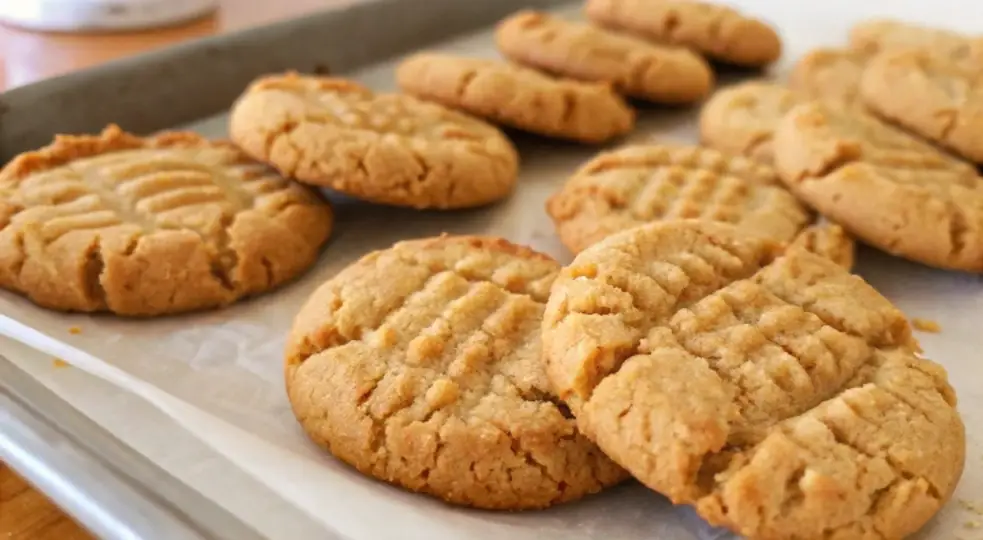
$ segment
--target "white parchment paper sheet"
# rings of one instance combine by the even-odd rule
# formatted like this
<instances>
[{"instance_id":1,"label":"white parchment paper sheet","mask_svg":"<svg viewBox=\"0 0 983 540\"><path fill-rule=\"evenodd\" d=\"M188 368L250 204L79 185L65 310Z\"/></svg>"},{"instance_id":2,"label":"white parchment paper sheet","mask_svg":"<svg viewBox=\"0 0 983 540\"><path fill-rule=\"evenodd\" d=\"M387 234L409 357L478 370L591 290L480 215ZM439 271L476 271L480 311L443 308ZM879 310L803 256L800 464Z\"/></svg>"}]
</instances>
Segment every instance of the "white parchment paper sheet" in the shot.
<instances>
[{"instance_id":1,"label":"white parchment paper sheet","mask_svg":"<svg viewBox=\"0 0 983 540\"><path fill-rule=\"evenodd\" d=\"M519 189L509 200L488 209L450 212L421 212L373 206L338 199L336 232L316 267L303 278L275 292L216 312L135 322L106 316L63 315L43 310L12 294L0 294L0 332L66 361L152 403L186 431L332 531L350 538L451 538L680 539L724 536L706 526L686 508L674 508L663 498L631 483L579 502L540 512L496 513L457 509L362 477L313 446L298 429L283 392L281 354L286 332L299 306L318 285L367 251L387 247L397 240L447 233L494 233L569 261L571 256L559 244L543 208L545 200L595 149L519 135L515 138L523 156ZM983 338L983 282L976 276L928 269L869 250L860 251L857 271L910 315L940 322L942 334L919 336L928 356L944 364L958 393L969 444L965 473L953 501L918 536L925 538L983 538L983 529L969 529L967 522L982 519L959 502L983 503ZM795 59L813 46L845 44L848 26L865 17L887 15L974 32L978 9L970 0L901 1L841 0L812 3L776 0L745 0L729 2L778 25L785 44L784 59L769 75L781 78ZM657 136L669 140L696 142L696 110L646 107L632 141ZM243 493L233 485L208 488L206 494L274 538L299 538L301 533L272 528L276 515L260 516L243 508ZM496 57L489 31L443 44L438 48L476 56ZM351 76L379 90L393 89L392 62L367 68ZM189 127L213 136L225 135L225 117L215 117ZM58 385L66 400L77 400L84 389L79 383ZM169 470L187 473L196 463L169 465ZM560 13L579 19L577 5ZM163 430L158 444L166 446L170 439ZM83 328L79 335L68 334L71 326Z\"/></svg>"}]
</instances>

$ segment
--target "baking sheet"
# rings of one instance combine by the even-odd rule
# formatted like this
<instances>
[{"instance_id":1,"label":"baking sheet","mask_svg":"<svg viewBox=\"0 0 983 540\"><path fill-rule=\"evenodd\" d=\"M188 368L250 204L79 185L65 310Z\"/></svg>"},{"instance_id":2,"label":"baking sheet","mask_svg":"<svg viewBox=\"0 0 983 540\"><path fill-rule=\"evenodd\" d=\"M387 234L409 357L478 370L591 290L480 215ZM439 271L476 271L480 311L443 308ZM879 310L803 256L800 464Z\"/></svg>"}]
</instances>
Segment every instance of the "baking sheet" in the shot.
<instances>
[{"instance_id":1,"label":"baking sheet","mask_svg":"<svg viewBox=\"0 0 983 540\"><path fill-rule=\"evenodd\" d=\"M539 512L497 513L460 509L365 478L317 449L304 437L291 413L283 391L281 355L286 332L299 306L320 283L369 250L383 248L398 240L446 233L493 233L551 254L566 263L571 258L556 239L543 208L544 201L595 149L512 133L522 154L520 189L508 200L487 209L447 212L423 212L367 205L338 198L336 232L315 268L299 280L275 292L220 311L148 321L128 321L106 316L63 315L45 311L14 295L0 293L0 332L62 359L152 403L179 426L331 531L350 538L426 537L431 538L656 538L669 540L726 536L702 523L687 508L674 508L663 498L631 483L578 502ZM940 335L918 334L927 356L944 364L957 391L968 440L967 467L953 500L920 534L921 538L983 538L983 530L968 527L983 518L967 506L983 506L983 371L976 356L983 347L983 282L975 276L929 269L868 250L860 251L856 271L913 317L935 320L943 327ZM850 24L865 17L885 14L972 32L973 18L964 16L971 3L959 0L870 2L833 1L815 5L777 0L745 0L728 2L777 24L785 43L784 58L772 75L781 77L793 60L813 46L843 44ZM644 107L633 140L651 138L695 142L696 109ZM477 56L495 57L489 31L441 44L440 49ZM347 74L379 90L394 89L391 61ZM217 116L187 126L211 136L225 135L225 116ZM267 528L263 531L275 538L306 538L318 535ZM242 488L222 494L213 489L207 495L219 501L244 497ZM255 512L229 503L222 504L248 521L256 521ZM577 4L558 10L565 17L580 18ZM83 329L77 336L68 332L73 325ZM167 447L168 437L156 442Z\"/></svg>"}]
</instances>

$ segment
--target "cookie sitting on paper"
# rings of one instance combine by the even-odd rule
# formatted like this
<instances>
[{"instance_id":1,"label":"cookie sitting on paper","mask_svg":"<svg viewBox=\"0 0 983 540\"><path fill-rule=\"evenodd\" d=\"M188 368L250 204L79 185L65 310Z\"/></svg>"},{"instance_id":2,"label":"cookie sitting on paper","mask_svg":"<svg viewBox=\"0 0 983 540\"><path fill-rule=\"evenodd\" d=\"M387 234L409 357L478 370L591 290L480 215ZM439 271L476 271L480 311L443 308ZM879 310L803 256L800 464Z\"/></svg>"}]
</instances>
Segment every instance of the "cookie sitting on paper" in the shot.
<instances>
[{"instance_id":1,"label":"cookie sitting on paper","mask_svg":"<svg viewBox=\"0 0 983 540\"><path fill-rule=\"evenodd\" d=\"M518 156L510 141L497 128L473 117L405 95L391 93L379 94L354 82L335 78L289 74L268 76L255 81L233 105L228 126L232 139L254 158L270 163L284 174L311 185L322 186L371 202L423 209L450 209L482 206L503 199L511 193L517 178Z\"/></svg>"},{"instance_id":2,"label":"cookie sitting on paper","mask_svg":"<svg viewBox=\"0 0 983 540\"><path fill-rule=\"evenodd\" d=\"M635 125L635 111L607 84L555 79L531 69L501 61L463 57L438 53L418 53L404 60L397 69L397 80L402 90L419 98L434 101L498 123L542 135L589 143L601 143L629 132Z\"/></svg>"},{"instance_id":3,"label":"cookie sitting on paper","mask_svg":"<svg viewBox=\"0 0 983 540\"><path fill-rule=\"evenodd\" d=\"M143 139L110 125L97 135L58 135L50 146L19 155L0 171L0 287L23 293L39 305L64 311L107 312L131 316L155 316L218 307L281 285L306 271L315 261L333 226L331 206L313 191L280 177L270 168L251 159L229 142L208 140L189 132L167 132Z\"/></svg>"},{"instance_id":4,"label":"cookie sitting on paper","mask_svg":"<svg viewBox=\"0 0 983 540\"><path fill-rule=\"evenodd\" d=\"M714 83L713 73L706 61L698 55L685 48L652 44L643 40L607 31L588 24L572 22L539 11L523 10L498 23L495 35L497 47L505 56L516 62L557 75L588 81L609 83L620 92L633 97L659 103L676 104L692 103L706 97Z\"/></svg>"},{"instance_id":5,"label":"cookie sitting on paper","mask_svg":"<svg viewBox=\"0 0 983 540\"><path fill-rule=\"evenodd\" d=\"M548 375L558 393L570 406L582 431L644 484L679 504L688 504L713 525L724 526L747 538L901 538L919 529L948 501L962 473L966 455L965 430L944 368L921 357L904 315L868 284L826 259L797 249L783 252L771 241L743 235L730 225L693 220L650 224L612 236L580 253L557 278L543 319L543 343Z\"/></svg>"},{"instance_id":6,"label":"cookie sitting on paper","mask_svg":"<svg viewBox=\"0 0 983 540\"><path fill-rule=\"evenodd\" d=\"M627 476L580 433L552 393L541 363L540 323L551 285L560 267L552 258L496 238L445 236L399 243L388 249L370 253L318 288L298 314L287 345L286 362L287 391L297 418L311 439L362 472L408 489L433 495L452 503L490 509L538 509L579 498L621 481Z\"/></svg>"}]
</instances>

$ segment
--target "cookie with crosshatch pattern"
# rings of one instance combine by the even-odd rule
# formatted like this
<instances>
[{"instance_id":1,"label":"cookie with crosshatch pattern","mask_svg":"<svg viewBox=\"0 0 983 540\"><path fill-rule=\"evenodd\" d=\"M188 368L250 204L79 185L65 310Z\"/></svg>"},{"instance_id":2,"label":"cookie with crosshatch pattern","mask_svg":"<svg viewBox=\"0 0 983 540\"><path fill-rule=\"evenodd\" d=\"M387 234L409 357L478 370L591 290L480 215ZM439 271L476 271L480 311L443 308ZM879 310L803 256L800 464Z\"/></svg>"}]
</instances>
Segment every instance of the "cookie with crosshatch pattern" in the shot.
<instances>
[{"instance_id":1,"label":"cookie with crosshatch pattern","mask_svg":"<svg viewBox=\"0 0 983 540\"><path fill-rule=\"evenodd\" d=\"M626 474L577 431L568 411L552 394L541 360L540 323L551 285L561 266L549 257L498 238L443 236L399 242L390 248L368 254L319 287L297 315L286 349L286 380L290 402L302 427L315 442L367 475L457 504L492 509L540 508L577 499L626 478Z\"/></svg>"},{"instance_id":2,"label":"cookie with crosshatch pattern","mask_svg":"<svg viewBox=\"0 0 983 540\"><path fill-rule=\"evenodd\" d=\"M421 52L404 59L397 68L396 78L401 89L409 94L475 115L496 123L545 136L593 144L601 143L629 132L635 126L635 111L607 84L555 78L529 68L505 61L467 57L435 52Z\"/></svg>"},{"instance_id":3,"label":"cookie with crosshatch pattern","mask_svg":"<svg viewBox=\"0 0 983 540\"><path fill-rule=\"evenodd\" d=\"M230 137L251 156L274 166L285 175L311 185L328 187L351 196L371 202L423 209L450 209L483 206L502 199L511 194L517 178L518 158L515 148L499 129L477 118L400 93L379 93L348 79L301 75L292 72L267 76L254 81L232 106L229 123Z\"/></svg>"},{"instance_id":4,"label":"cookie with crosshatch pattern","mask_svg":"<svg viewBox=\"0 0 983 540\"><path fill-rule=\"evenodd\" d=\"M864 281L825 258L797 249L786 250L773 241L743 234L728 224L692 220L654 223L613 235L581 252L555 281L543 320L543 345L547 372L557 394L570 405L581 430L638 480L678 504L688 504L712 524L729 528L747 538L901 538L919 529L948 501L963 472L966 450L965 428L956 408L957 400L943 367L922 357L904 314Z\"/></svg>"},{"instance_id":5,"label":"cookie with crosshatch pattern","mask_svg":"<svg viewBox=\"0 0 983 540\"><path fill-rule=\"evenodd\" d=\"M849 269L853 260L853 242L838 226L827 223L813 224L814 218L782 185L774 169L749 159L702 147L663 143L630 145L602 153L585 163L545 205L561 240L574 254L612 234L654 221L695 218L731 223L744 233L763 236L785 243L792 243L834 259Z\"/></svg>"},{"instance_id":6,"label":"cookie with crosshatch pattern","mask_svg":"<svg viewBox=\"0 0 983 540\"><path fill-rule=\"evenodd\" d=\"M108 311L123 315L148 316L217 307L270 289L298 276L312 265L331 231L333 216L329 204L315 192L281 177L265 165L251 159L231 143L207 140L191 132L169 132L142 139L111 124L98 135L58 135L49 146L19 155L0 171L0 287L24 294L39 305L59 310L91 312Z\"/></svg>"}]
</instances>

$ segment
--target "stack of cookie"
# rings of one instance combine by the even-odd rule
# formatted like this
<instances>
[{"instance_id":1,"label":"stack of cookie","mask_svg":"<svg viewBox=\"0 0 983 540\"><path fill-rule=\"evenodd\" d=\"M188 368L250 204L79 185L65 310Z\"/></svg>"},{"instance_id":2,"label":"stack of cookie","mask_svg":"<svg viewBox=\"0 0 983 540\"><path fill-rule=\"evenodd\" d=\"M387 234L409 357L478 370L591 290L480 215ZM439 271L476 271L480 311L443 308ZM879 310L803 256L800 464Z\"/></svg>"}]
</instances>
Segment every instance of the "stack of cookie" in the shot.
<instances>
[{"instance_id":1,"label":"stack of cookie","mask_svg":"<svg viewBox=\"0 0 983 540\"><path fill-rule=\"evenodd\" d=\"M227 142L181 132L139 138L111 125L99 135L60 136L46 148L21 155L0 171L0 285L53 309L144 316L212 308L285 284L312 266L334 227L332 210L320 187L372 203L439 210L484 206L509 197L517 182L520 155L500 126L587 144L601 144L632 131L637 113L628 98L678 106L707 100L700 115L701 145L650 143L609 148L583 163L550 198L545 209L574 261L565 267L547 255L491 236L444 236L408 240L366 255L321 286L298 312L286 344L286 395L309 438L364 474L459 505L504 510L544 508L597 493L631 477L716 524L751 538L898 538L918 530L947 502L962 473L967 443L945 369L922 356L904 314L852 272L854 235L886 251L939 267L983 272L983 185L972 162L983 157L975 127L978 40L885 20L856 26L849 48L816 50L799 60L786 84L753 80L716 91L710 60L759 68L777 60L782 45L773 29L732 9L689 0L587 0L586 24L527 9L500 21L494 35L505 61L423 52L404 59L395 73L402 92L382 94L346 79L285 73L256 79L232 105Z\"/></svg>"}]
</instances>

